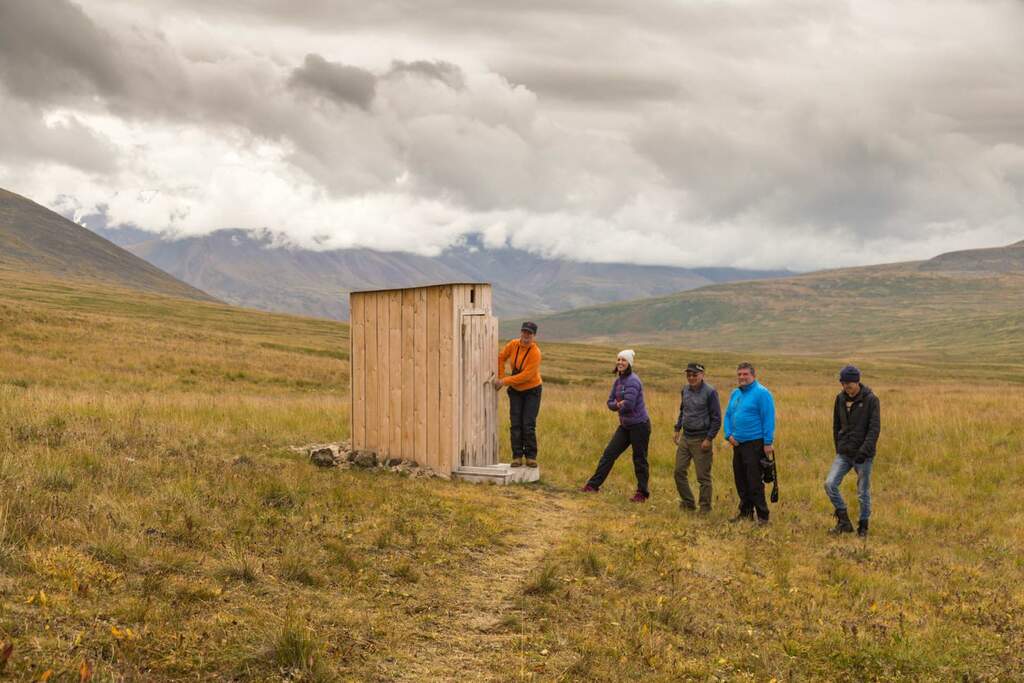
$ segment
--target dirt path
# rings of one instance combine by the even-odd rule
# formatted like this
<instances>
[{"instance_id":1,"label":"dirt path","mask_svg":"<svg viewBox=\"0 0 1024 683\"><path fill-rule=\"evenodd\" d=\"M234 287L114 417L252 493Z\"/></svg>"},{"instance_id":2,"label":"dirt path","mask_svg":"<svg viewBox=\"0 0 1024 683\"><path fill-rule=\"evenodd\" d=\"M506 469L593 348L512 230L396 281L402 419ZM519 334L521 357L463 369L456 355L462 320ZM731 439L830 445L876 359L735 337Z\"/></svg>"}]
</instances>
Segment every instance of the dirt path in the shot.
<instances>
[{"instance_id":1,"label":"dirt path","mask_svg":"<svg viewBox=\"0 0 1024 683\"><path fill-rule=\"evenodd\" d=\"M437 613L434 632L412 639L415 650L402 659L401 669L390 672L395 681L478 681L514 679L518 664L518 642L523 636L518 629L509 627L507 622L520 616L513 602L521 594L526 582L544 562L545 556L561 542L578 519L575 500L552 493L539 491L524 502L535 512L533 526L515 535L508 547L486 556L458 577L458 589L452 600L446 600L443 609Z\"/></svg>"}]
</instances>

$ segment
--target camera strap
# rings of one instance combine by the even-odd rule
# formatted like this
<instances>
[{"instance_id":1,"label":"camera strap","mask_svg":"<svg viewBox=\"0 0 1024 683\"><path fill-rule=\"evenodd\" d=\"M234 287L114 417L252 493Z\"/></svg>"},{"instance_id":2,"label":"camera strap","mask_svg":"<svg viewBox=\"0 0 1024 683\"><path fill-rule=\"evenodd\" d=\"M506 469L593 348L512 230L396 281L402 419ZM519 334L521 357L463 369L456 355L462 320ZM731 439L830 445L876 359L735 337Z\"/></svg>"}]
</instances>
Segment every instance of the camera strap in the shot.
<instances>
[{"instance_id":1,"label":"camera strap","mask_svg":"<svg viewBox=\"0 0 1024 683\"><path fill-rule=\"evenodd\" d=\"M522 346L517 346L516 353L511 365L512 365L512 374L516 375L522 372L525 362L533 347L531 345L523 355L522 359L520 362L519 355Z\"/></svg>"}]
</instances>

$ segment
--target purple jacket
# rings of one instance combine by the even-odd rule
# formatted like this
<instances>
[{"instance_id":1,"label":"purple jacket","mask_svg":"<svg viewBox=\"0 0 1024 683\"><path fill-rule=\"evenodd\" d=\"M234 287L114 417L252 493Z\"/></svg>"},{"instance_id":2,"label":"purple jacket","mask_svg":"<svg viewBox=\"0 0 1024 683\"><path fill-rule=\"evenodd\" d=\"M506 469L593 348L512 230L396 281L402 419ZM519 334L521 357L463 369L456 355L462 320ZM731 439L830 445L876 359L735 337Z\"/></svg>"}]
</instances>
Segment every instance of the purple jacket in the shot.
<instances>
[{"instance_id":1,"label":"purple jacket","mask_svg":"<svg viewBox=\"0 0 1024 683\"><path fill-rule=\"evenodd\" d=\"M607 403L609 409L618 412L620 425L624 427L630 427L648 422L649 418L644 401L642 384L639 378L634 372L624 377L618 376L612 387ZM619 400L624 402L620 409L616 404Z\"/></svg>"}]
</instances>

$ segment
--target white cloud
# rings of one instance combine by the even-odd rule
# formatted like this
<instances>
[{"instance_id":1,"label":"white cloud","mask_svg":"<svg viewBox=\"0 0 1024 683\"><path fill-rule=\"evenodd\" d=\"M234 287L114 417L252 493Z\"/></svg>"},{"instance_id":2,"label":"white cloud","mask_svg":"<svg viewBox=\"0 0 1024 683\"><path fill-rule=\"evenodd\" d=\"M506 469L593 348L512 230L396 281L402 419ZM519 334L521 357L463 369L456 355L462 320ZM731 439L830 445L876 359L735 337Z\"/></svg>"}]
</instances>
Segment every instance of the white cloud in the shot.
<instances>
[{"instance_id":1,"label":"white cloud","mask_svg":"<svg viewBox=\"0 0 1024 683\"><path fill-rule=\"evenodd\" d=\"M926 257L943 250L1016 241L1024 229L1024 8L1013 0L832 4L803 1L687 3L547 3L429 2L413 17L393 3L313 2L297 6L258 1L128 3L116 0L39 5L28 0L8 0L0 20L26 50L0 52L0 185L66 210L106 211L109 221L190 235L228 227L267 228L316 248L359 246L433 253L470 232L482 232L488 245L505 243L568 258L672 264L808 268ZM71 24L79 31L65 50L41 34Z\"/></svg>"}]
</instances>

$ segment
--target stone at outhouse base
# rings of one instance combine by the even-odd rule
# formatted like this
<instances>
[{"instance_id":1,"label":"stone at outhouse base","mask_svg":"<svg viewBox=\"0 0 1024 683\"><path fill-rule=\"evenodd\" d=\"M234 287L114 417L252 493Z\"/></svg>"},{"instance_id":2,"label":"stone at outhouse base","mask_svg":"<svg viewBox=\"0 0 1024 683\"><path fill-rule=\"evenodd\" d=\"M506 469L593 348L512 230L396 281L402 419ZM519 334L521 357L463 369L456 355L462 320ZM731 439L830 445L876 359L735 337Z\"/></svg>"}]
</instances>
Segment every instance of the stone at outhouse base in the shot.
<instances>
[{"instance_id":1,"label":"stone at outhouse base","mask_svg":"<svg viewBox=\"0 0 1024 683\"><path fill-rule=\"evenodd\" d=\"M499 485L504 485L516 483L527 483L539 481L540 476L539 467L522 467L512 468L507 462L490 466L463 466L453 472L453 476L458 479L475 483L491 483Z\"/></svg>"}]
</instances>

